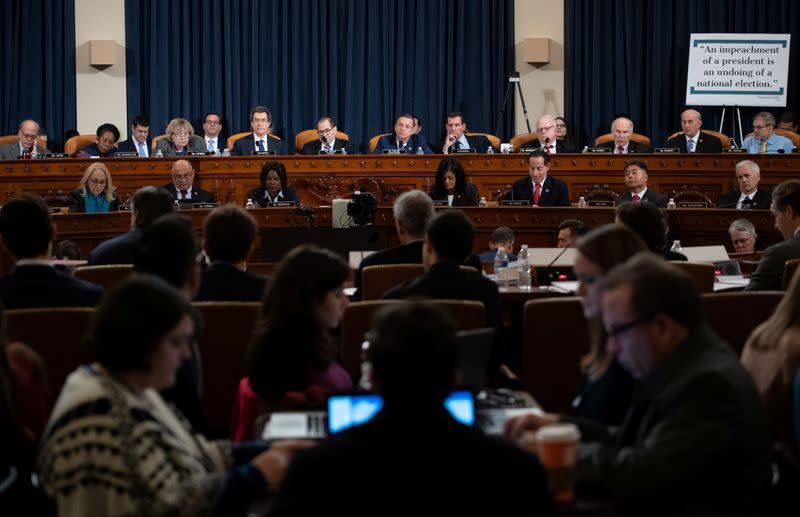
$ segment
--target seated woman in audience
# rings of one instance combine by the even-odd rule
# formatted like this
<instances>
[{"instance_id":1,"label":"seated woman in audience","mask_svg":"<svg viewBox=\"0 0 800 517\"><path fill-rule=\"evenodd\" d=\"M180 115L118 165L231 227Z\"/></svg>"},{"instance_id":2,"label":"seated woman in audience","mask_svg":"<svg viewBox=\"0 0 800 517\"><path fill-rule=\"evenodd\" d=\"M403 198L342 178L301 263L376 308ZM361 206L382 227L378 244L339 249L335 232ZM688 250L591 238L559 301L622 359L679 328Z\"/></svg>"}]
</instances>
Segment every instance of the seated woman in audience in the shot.
<instances>
[{"instance_id":1,"label":"seated woman in audience","mask_svg":"<svg viewBox=\"0 0 800 517\"><path fill-rule=\"evenodd\" d=\"M196 136L192 125L188 120L181 118L175 118L170 121L166 129L166 136L158 141L156 145L156 153L160 150L165 157L185 156L190 152L206 152L207 150L204 140Z\"/></svg>"},{"instance_id":2,"label":"seated woman in audience","mask_svg":"<svg viewBox=\"0 0 800 517\"><path fill-rule=\"evenodd\" d=\"M300 444L273 445L268 451L264 442L232 448L228 441L208 441L196 433L159 395L157 391L173 384L180 364L190 354L189 341L193 331L192 307L176 290L159 278L140 274L126 281L110 293L98 309L89 340L98 363L83 366L70 375L55 406L43 438L37 469L40 483L46 493L56 501L59 516L108 515L227 515L242 511L253 496L261 494L266 487L276 489L292 449Z\"/></svg>"},{"instance_id":3,"label":"seated woman in audience","mask_svg":"<svg viewBox=\"0 0 800 517\"><path fill-rule=\"evenodd\" d=\"M248 197L255 203L262 207L266 207L269 203L289 201L293 201L297 206L300 203L295 190L287 185L287 176L285 167L281 162L273 161L263 165L260 174L260 183L261 187L254 189L250 192Z\"/></svg>"},{"instance_id":4,"label":"seated woman in audience","mask_svg":"<svg viewBox=\"0 0 800 517\"><path fill-rule=\"evenodd\" d=\"M104 158L115 156L116 150L116 145L120 137L120 133L118 129L115 125L106 122L98 127L96 133L97 138L96 142L89 145L81 149L76 153L76 157L81 158L99 157Z\"/></svg>"},{"instance_id":5,"label":"seated woman in audience","mask_svg":"<svg viewBox=\"0 0 800 517\"><path fill-rule=\"evenodd\" d=\"M116 191L108 168L102 162L94 162L87 168L77 188L71 191L69 198L70 203L69 208L69 213L92 213L118 211L119 207Z\"/></svg>"},{"instance_id":6,"label":"seated woman in audience","mask_svg":"<svg viewBox=\"0 0 800 517\"><path fill-rule=\"evenodd\" d=\"M476 187L468 182L464 171L459 160L451 157L446 157L441 160L435 176L435 184L429 194L434 201L446 201L449 206L478 206L480 198Z\"/></svg>"}]
</instances>

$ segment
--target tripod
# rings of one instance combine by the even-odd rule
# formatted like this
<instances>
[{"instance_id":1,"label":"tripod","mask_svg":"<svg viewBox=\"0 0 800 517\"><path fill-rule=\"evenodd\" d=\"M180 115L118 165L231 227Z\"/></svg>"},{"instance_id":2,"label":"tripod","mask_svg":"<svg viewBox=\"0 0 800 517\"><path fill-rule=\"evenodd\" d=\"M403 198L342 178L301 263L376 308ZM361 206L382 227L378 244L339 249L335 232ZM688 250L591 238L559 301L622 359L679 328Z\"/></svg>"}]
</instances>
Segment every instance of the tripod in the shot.
<instances>
[{"instance_id":1,"label":"tripod","mask_svg":"<svg viewBox=\"0 0 800 517\"><path fill-rule=\"evenodd\" d=\"M527 127L528 133L532 133L526 106L520 82L520 77L519 72L515 71L509 75L507 88L506 90L504 99L500 109L498 126L494 134L498 135L503 122L504 112L509 96L514 87L514 83L516 83L520 98L526 125Z\"/></svg>"}]
</instances>

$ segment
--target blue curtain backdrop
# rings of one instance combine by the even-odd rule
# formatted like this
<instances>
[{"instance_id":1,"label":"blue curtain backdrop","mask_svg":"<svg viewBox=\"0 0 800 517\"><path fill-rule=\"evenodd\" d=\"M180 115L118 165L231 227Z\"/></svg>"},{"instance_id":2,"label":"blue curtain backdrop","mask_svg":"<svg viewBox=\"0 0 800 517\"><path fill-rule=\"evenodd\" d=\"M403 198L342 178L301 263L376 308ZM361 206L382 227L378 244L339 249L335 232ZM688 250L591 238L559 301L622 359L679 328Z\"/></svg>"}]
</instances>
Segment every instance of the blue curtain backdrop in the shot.
<instances>
[{"instance_id":1,"label":"blue curtain backdrop","mask_svg":"<svg viewBox=\"0 0 800 517\"><path fill-rule=\"evenodd\" d=\"M76 126L75 20L74 0L0 0L2 11L0 18L0 120L0 129L3 135L17 133L19 124L23 119L31 118L39 122L48 132L51 150L60 150L65 130Z\"/></svg>"},{"instance_id":2,"label":"blue curtain backdrop","mask_svg":"<svg viewBox=\"0 0 800 517\"><path fill-rule=\"evenodd\" d=\"M582 144L608 132L613 115L627 113L634 120L636 131L650 136L655 145L663 145L668 135L680 129L680 112L684 108L690 33L781 33L792 34L786 110L800 112L800 4L792 0L772 0L765 2L746 0L683 0L661 1L621 0L565 0L566 42L566 116L575 137ZM718 130L722 107L696 107L703 115L703 127ZM760 108L741 108L745 134L751 127L751 118ZM731 109L727 109L724 132L732 137ZM784 108L769 108L778 118Z\"/></svg>"},{"instance_id":3,"label":"blue curtain backdrop","mask_svg":"<svg viewBox=\"0 0 800 517\"><path fill-rule=\"evenodd\" d=\"M272 110L274 131L293 147L294 133L314 127L319 116L331 115L356 144L391 128L396 115L407 111L421 116L427 139L437 141L443 136L444 116L451 110L464 111L471 131L493 132L497 125L507 77L514 64L513 0L276 0L272 1L236 0L126 0L127 92L129 117L145 112L151 119L151 133L162 134L170 118L180 116L191 120L199 133L204 112L212 109L223 114L226 135L250 129L248 118L250 107L262 103ZM503 132L511 135L513 119L510 101Z\"/></svg>"}]
</instances>

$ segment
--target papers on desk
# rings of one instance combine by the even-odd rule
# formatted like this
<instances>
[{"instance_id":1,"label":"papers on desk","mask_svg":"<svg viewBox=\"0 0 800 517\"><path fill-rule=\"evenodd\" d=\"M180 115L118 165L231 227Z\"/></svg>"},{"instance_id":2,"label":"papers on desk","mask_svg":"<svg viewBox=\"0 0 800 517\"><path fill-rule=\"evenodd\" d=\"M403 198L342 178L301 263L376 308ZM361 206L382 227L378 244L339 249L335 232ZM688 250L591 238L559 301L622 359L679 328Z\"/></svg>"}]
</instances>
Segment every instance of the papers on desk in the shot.
<instances>
[{"instance_id":1,"label":"papers on desk","mask_svg":"<svg viewBox=\"0 0 800 517\"><path fill-rule=\"evenodd\" d=\"M689 261L713 263L719 261L729 260L729 257L725 248L723 245L717 245L713 246L697 246L683 247L681 253L686 256Z\"/></svg>"},{"instance_id":2,"label":"papers on desk","mask_svg":"<svg viewBox=\"0 0 800 517\"><path fill-rule=\"evenodd\" d=\"M732 289L740 289L749 285L749 278L745 278L741 276L726 276L720 275L716 277L714 285L714 292Z\"/></svg>"},{"instance_id":3,"label":"papers on desk","mask_svg":"<svg viewBox=\"0 0 800 517\"><path fill-rule=\"evenodd\" d=\"M569 293L574 293L577 291L579 283L578 281L552 281L550 285L551 286L547 286L548 290L556 292Z\"/></svg>"}]
</instances>

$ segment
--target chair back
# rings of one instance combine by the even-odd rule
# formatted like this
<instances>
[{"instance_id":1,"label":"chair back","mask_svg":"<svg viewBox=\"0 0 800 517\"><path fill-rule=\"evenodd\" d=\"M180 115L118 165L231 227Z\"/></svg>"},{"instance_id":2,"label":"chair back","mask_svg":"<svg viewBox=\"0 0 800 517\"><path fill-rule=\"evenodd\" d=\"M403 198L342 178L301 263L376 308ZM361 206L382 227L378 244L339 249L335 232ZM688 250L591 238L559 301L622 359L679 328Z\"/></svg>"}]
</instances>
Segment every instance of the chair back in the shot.
<instances>
[{"instance_id":1,"label":"chair back","mask_svg":"<svg viewBox=\"0 0 800 517\"><path fill-rule=\"evenodd\" d=\"M57 397L68 375L80 366L92 362L92 355L86 338L96 309L81 307L53 307L47 308L14 309L6 311L8 342L19 341L29 346L42 357L48 376L48 393L53 398Z\"/></svg>"},{"instance_id":2,"label":"chair back","mask_svg":"<svg viewBox=\"0 0 800 517\"><path fill-rule=\"evenodd\" d=\"M490 142L493 147L499 149L500 145L500 138L494 135L486 133L477 133L472 132L468 133L464 133L468 136L485 136Z\"/></svg>"},{"instance_id":3,"label":"chair back","mask_svg":"<svg viewBox=\"0 0 800 517\"><path fill-rule=\"evenodd\" d=\"M11 134L13 135L8 135L0 136L0 145L11 143L12 143L18 140L19 136L18 134Z\"/></svg>"},{"instance_id":4,"label":"chair back","mask_svg":"<svg viewBox=\"0 0 800 517\"><path fill-rule=\"evenodd\" d=\"M202 402L211 430L218 432L227 432L235 401L239 380L247 374L247 351L260 319L262 303L258 302L194 302L193 307L202 315L203 329L199 342L200 362L202 366Z\"/></svg>"},{"instance_id":5,"label":"chair back","mask_svg":"<svg viewBox=\"0 0 800 517\"><path fill-rule=\"evenodd\" d=\"M691 276L698 290L701 294L706 293L712 293L714 290L715 274L715 268L713 264L699 262L683 261L670 261L670 264L682 270Z\"/></svg>"},{"instance_id":6,"label":"chair back","mask_svg":"<svg viewBox=\"0 0 800 517\"><path fill-rule=\"evenodd\" d=\"M785 137L791 140L795 148L800 148L800 134L786 129L776 128L774 130L775 134Z\"/></svg>"},{"instance_id":7,"label":"chair back","mask_svg":"<svg viewBox=\"0 0 800 517\"><path fill-rule=\"evenodd\" d=\"M270 276L275 272L279 263L277 262L247 262L247 271L252 273Z\"/></svg>"},{"instance_id":8,"label":"chair back","mask_svg":"<svg viewBox=\"0 0 800 517\"><path fill-rule=\"evenodd\" d=\"M701 302L706 323L713 329L733 348L737 355L741 355L744 345L750 334L756 327L768 319L784 295L783 291L738 291L732 292L707 293L701 295Z\"/></svg>"},{"instance_id":9,"label":"chair back","mask_svg":"<svg viewBox=\"0 0 800 517\"><path fill-rule=\"evenodd\" d=\"M630 139L636 142L647 146L648 148L652 149L651 143L651 139L644 135L636 133L632 133ZM600 145L610 141L614 141L614 135L611 133L607 133L607 134L599 136L595 139L595 145Z\"/></svg>"},{"instance_id":10,"label":"chair back","mask_svg":"<svg viewBox=\"0 0 800 517\"><path fill-rule=\"evenodd\" d=\"M300 153L304 145L309 142L314 140L319 139L319 134L317 133L317 129L309 129L300 132L296 135L295 140L295 149L297 153ZM349 140L349 135L341 131L337 131L337 139Z\"/></svg>"},{"instance_id":11,"label":"chair back","mask_svg":"<svg viewBox=\"0 0 800 517\"><path fill-rule=\"evenodd\" d=\"M587 203L591 202L602 201L616 203L619 194L611 189L608 184L595 184L580 193L580 197L584 197L584 199Z\"/></svg>"},{"instance_id":12,"label":"chair back","mask_svg":"<svg viewBox=\"0 0 800 517\"><path fill-rule=\"evenodd\" d=\"M705 208L713 208L714 204L711 200L707 193L702 191L699 186L693 185L689 186L683 185L677 190L672 192L670 196L679 207L681 203L705 203Z\"/></svg>"},{"instance_id":13,"label":"chair back","mask_svg":"<svg viewBox=\"0 0 800 517\"><path fill-rule=\"evenodd\" d=\"M525 144L538 138L537 133L525 133L523 134L517 135L511 138L510 143L514 151L518 152Z\"/></svg>"},{"instance_id":14,"label":"chair back","mask_svg":"<svg viewBox=\"0 0 800 517\"><path fill-rule=\"evenodd\" d=\"M589 351L590 345L588 328L578 297L536 299L527 301L523 308L523 328L520 373L521 388L532 395L547 412L569 412L572 401L578 391L583 377L580 367L580 358Z\"/></svg>"},{"instance_id":15,"label":"chair back","mask_svg":"<svg viewBox=\"0 0 800 517\"><path fill-rule=\"evenodd\" d=\"M78 266L73 273L75 277L103 286L106 291L114 287L133 273L133 264L114 264L111 265Z\"/></svg>"},{"instance_id":16,"label":"chair back","mask_svg":"<svg viewBox=\"0 0 800 517\"><path fill-rule=\"evenodd\" d=\"M406 303L401 300L372 300L351 303L345 311L341 322L340 331L339 362L355 381L360 377L361 354L361 347L366 333L370 327L375 313L387 306L402 303Z\"/></svg>"},{"instance_id":17,"label":"chair back","mask_svg":"<svg viewBox=\"0 0 800 517\"><path fill-rule=\"evenodd\" d=\"M800 259L791 259L785 262L783 275L782 282L782 290L787 290L790 283L797 270L797 269L800 264Z\"/></svg>"},{"instance_id":18,"label":"chair back","mask_svg":"<svg viewBox=\"0 0 800 517\"><path fill-rule=\"evenodd\" d=\"M361 283L361 294L362 300L373 300L382 298L385 293L392 288L402 283L420 276L424 271L424 266L421 264L380 264L382 265L367 266L362 270Z\"/></svg>"},{"instance_id":19,"label":"chair back","mask_svg":"<svg viewBox=\"0 0 800 517\"><path fill-rule=\"evenodd\" d=\"M723 148L731 148L731 142L730 137L720 132L711 130L702 129L701 132L707 134L712 135L720 139ZM668 136L667 140L670 140L683 133L682 131L678 131Z\"/></svg>"},{"instance_id":20,"label":"chair back","mask_svg":"<svg viewBox=\"0 0 800 517\"><path fill-rule=\"evenodd\" d=\"M92 134L90 135L79 135L72 137L65 142L64 147L64 153L70 156L74 156L79 150L88 145L89 145L97 140L96 135Z\"/></svg>"},{"instance_id":21,"label":"chair back","mask_svg":"<svg viewBox=\"0 0 800 517\"><path fill-rule=\"evenodd\" d=\"M442 299L434 299L424 301L442 309L451 315L458 330L471 330L486 327L486 311L483 302L472 300Z\"/></svg>"},{"instance_id":22,"label":"chair back","mask_svg":"<svg viewBox=\"0 0 800 517\"><path fill-rule=\"evenodd\" d=\"M155 153L157 145L158 142L163 139L167 137L167 135L165 134L159 134L161 135L154 136L151 141L151 149L153 153Z\"/></svg>"},{"instance_id":23,"label":"chair back","mask_svg":"<svg viewBox=\"0 0 800 517\"><path fill-rule=\"evenodd\" d=\"M373 153L374 152L380 138L384 136L390 135L392 133L382 133L384 134L379 134L372 137L369 141L369 153Z\"/></svg>"},{"instance_id":24,"label":"chair back","mask_svg":"<svg viewBox=\"0 0 800 517\"><path fill-rule=\"evenodd\" d=\"M227 140L227 149L233 149L233 148L235 141L243 137L253 133L252 129L251 131L247 131L234 134L230 136Z\"/></svg>"}]
</instances>

